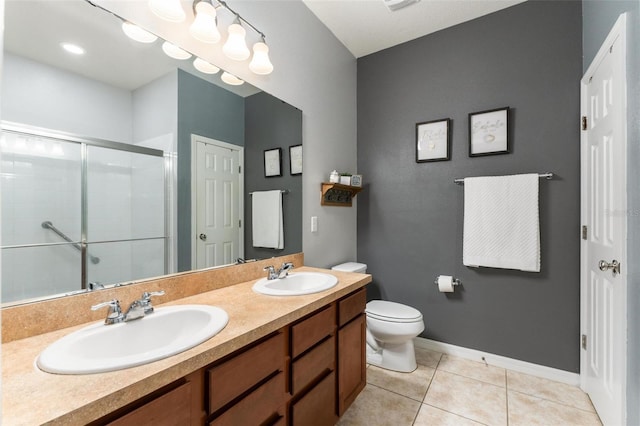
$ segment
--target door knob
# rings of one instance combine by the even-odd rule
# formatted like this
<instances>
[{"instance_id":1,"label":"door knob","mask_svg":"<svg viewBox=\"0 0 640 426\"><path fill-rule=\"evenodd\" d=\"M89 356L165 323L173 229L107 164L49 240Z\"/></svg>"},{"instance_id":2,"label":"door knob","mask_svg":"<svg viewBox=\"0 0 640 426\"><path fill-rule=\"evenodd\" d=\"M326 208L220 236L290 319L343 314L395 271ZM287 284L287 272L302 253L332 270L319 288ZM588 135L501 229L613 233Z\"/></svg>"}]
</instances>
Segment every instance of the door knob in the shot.
<instances>
[{"instance_id":1,"label":"door knob","mask_svg":"<svg viewBox=\"0 0 640 426\"><path fill-rule=\"evenodd\" d=\"M207 237L207 235L203 233L199 234L199 239L203 241L206 241Z\"/></svg>"},{"instance_id":2,"label":"door knob","mask_svg":"<svg viewBox=\"0 0 640 426\"><path fill-rule=\"evenodd\" d=\"M620 264L617 260L613 259L611 263L609 263L604 260L600 260L599 265L599 269L602 271L612 270L612 272L614 276L620 273Z\"/></svg>"}]
</instances>

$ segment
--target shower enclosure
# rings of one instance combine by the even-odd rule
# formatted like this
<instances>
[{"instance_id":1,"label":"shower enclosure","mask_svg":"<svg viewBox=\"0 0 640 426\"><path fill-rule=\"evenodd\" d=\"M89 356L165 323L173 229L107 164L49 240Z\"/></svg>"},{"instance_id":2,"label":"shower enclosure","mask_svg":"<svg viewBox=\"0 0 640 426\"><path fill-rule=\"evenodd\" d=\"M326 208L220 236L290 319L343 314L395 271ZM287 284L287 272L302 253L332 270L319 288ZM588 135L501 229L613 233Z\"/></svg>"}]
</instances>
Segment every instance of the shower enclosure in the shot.
<instances>
[{"instance_id":1,"label":"shower enclosure","mask_svg":"<svg viewBox=\"0 0 640 426\"><path fill-rule=\"evenodd\" d=\"M39 129L3 123L0 144L0 166L2 286L1 299L3 303L74 292L97 286L167 274L168 254L165 161L163 151L132 145L86 138Z\"/></svg>"}]
</instances>

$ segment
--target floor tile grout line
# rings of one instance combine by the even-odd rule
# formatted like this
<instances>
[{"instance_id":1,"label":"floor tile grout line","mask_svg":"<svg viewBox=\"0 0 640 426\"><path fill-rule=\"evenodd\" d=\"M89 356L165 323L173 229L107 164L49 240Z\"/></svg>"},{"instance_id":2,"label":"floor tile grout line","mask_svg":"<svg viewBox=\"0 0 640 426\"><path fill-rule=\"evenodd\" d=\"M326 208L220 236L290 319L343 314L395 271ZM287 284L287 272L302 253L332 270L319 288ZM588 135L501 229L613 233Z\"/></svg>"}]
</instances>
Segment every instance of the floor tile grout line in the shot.
<instances>
[{"instance_id":1,"label":"floor tile grout line","mask_svg":"<svg viewBox=\"0 0 640 426\"><path fill-rule=\"evenodd\" d=\"M405 398L418 403L422 404L422 400L419 400L403 394L397 392L386 388L384 387L373 383L367 382L367 385L370 385L382 390L383 390Z\"/></svg>"},{"instance_id":2,"label":"floor tile grout line","mask_svg":"<svg viewBox=\"0 0 640 426\"><path fill-rule=\"evenodd\" d=\"M507 370L506 368L504 373L505 385L505 391L506 411L506 422L507 426L509 426L510 422L509 403L509 398L508 379L508 375Z\"/></svg>"},{"instance_id":3,"label":"floor tile grout line","mask_svg":"<svg viewBox=\"0 0 640 426\"><path fill-rule=\"evenodd\" d=\"M424 403L421 405L427 405L438 410L442 411L455 416L458 417L462 418L484 426L491 426L486 423L482 422L460 414L442 408L428 403Z\"/></svg>"},{"instance_id":4,"label":"floor tile grout line","mask_svg":"<svg viewBox=\"0 0 640 426\"><path fill-rule=\"evenodd\" d=\"M516 390L509 390L512 392L532 397L545 401L557 404L566 407L575 409L586 413L597 414L597 411L586 410L582 408L577 407L568 403L552 399L550 399L537 395L530 393L525 392Z\"/></svg>"}]
</instances>

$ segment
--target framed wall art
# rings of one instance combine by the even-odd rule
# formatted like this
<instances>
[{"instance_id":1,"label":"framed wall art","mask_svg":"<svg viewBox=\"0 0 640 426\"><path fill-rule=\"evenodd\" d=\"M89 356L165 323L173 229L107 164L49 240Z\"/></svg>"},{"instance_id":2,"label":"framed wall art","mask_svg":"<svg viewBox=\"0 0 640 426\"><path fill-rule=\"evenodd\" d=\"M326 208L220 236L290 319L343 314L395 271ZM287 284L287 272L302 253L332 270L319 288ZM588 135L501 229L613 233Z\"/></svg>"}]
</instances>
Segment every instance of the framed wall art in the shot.
<instances>
[{"instance_id":1,"label":"framed wall art","mask_svg":"<svg viewBox=\"0 0 640 426\"><path fill-rule=\"evenodd\" d=\"M282 176L282 148L273 148L275 149L264 150L264 177L277 177Z\"/></svg>"},{"instance_id":2,"label":"framed wall art","mask_svg":"<svg viewBox=\"0 0 640 426\"><path fill-rule=\"evenodd\" d=\"M416 162L420 163L425 162L443 161L450 160L451 144L451 131L450 127L451 119L444 119L429 121L416 124Z\"/></svg>"},{"instance_id":3,"label":"framed wall art","mask_svg":"<svg viewBox=\"0 0 640 426\"><path fill-rule=\"evenodd\" d=\"M469 114L469 156L472 157L510 153L511 148L509 138L509 107L508 107L472 113Z\"/></svg>"},{"instance_id":4,"label":"framed wall art","mask_svg":"<svg viewBox=\"0 0 640 426\"><path fill-rule=\"evenodd\" d=\"M289 146L290 170L290 175L302 175L302 145Z\"/></svg>"}]
</instances>

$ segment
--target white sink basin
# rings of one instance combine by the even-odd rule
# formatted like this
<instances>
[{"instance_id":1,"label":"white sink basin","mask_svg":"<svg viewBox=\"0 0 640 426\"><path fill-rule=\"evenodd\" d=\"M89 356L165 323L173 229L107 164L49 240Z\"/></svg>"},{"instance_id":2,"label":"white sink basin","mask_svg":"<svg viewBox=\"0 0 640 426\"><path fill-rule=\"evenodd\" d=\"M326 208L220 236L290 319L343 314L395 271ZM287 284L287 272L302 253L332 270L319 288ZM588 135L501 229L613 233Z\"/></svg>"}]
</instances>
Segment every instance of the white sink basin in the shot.
<instances>
[{"instance_id":1,"label":"white sink basin","mask_svg":"<svg viewBox=\"0 0 640 426\"><path fill-rule=\"evenodd\" d=\"M37 364L39 368L49 373L66 374L83 374L107 372L141 365L177 354L193 347L207 340L221 331L228 322L228 314L221 308L203 305L182 305L168 307L156 308L155 312L138 320L110 325L106 325L102 322L80 329L61 338L46 348L38 357Z\"/></svg>"},{"instance_id":2,"label":"white sink basin","mask_svg":"<svg viewBox=\"0 0 640 426\"><path fill-rule=\"evenodd\" d=\"M280 279L269 280L265 278L259 280L254 284L253 289L255 292L267 295L280 296L289 296L309 294L323 291L332 288L338 283L338 279L334 276L329 274L313 272L297 272L295 273L290 273L286 278Z\"/></svg>"}]
</instances>

